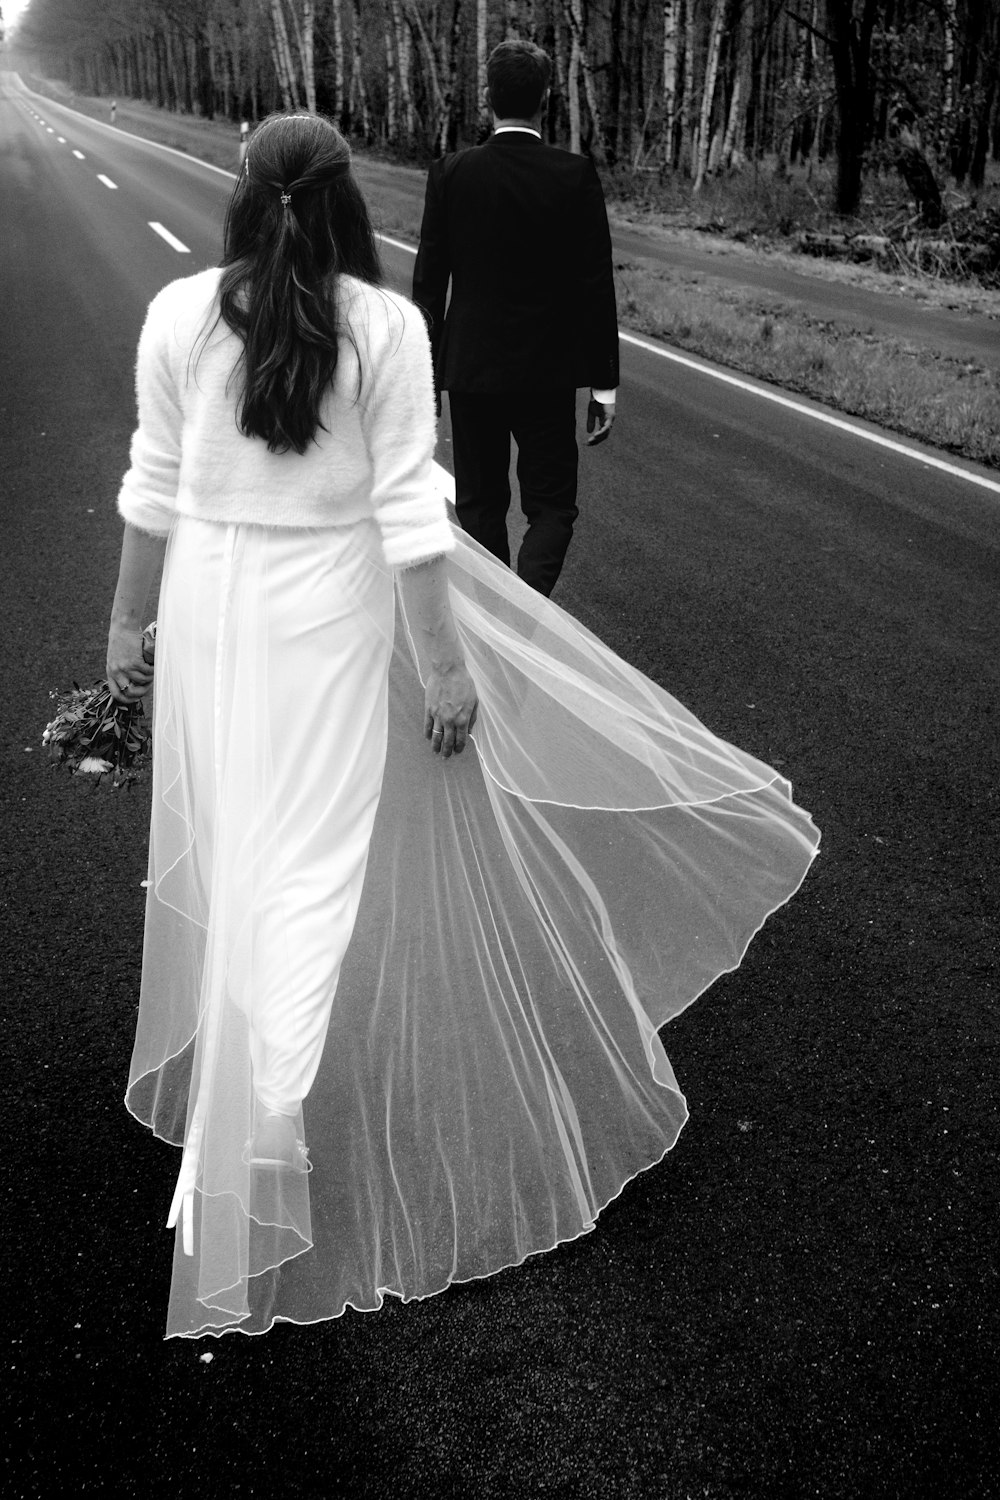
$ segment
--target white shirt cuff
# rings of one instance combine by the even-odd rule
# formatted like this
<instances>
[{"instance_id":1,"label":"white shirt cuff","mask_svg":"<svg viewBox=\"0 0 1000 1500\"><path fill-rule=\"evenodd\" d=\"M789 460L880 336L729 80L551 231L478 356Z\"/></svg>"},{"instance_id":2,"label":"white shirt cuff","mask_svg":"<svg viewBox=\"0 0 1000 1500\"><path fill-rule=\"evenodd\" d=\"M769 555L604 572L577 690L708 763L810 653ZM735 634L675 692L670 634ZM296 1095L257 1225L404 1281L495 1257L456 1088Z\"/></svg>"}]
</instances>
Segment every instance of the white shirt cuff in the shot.
<instances>
[{"instance_id":1,"label":"white shirt cuff","mask_svg":"<svg viewBox=\"0 0 1000 1500\"><path fill-rule=\"evenodd\" d=\"M612 406L616 405L617 388L609 389L600 389L592 388L592 396L594 400L606 406Z\"/></svg>"}]
</instances>

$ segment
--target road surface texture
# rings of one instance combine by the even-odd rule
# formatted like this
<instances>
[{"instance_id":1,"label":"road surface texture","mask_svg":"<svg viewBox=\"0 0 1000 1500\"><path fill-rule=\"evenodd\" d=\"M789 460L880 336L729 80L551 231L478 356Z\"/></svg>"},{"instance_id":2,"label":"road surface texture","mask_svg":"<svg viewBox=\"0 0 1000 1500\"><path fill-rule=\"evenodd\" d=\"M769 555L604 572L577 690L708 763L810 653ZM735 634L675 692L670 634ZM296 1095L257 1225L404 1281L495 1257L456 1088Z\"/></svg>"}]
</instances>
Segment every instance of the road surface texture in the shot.
<instances>
[{"instance_id":1,"label":"road surface texture","mask_svg":"<svg viewBox=\"0 0 1000 1500\"><path fill-rule=\"evenodd\" d=\"M5 313L0 349L0 471L3 488L3 967L8 1069L2 1166L8 1239L9 1413L5 1494L150 1496L551 1497L633 1500L995 1496L997 1471L997 885L999 488L983 470L935 467L909 445L885 446L786 406L631 344L624 347L620 417L610 443L582 455L581 524L555 598L729 739L781 767L823 830L823 850L799 895L768 923L743 962L664 1033L692 1118L667 1160L629 1185L587 1237L518 1268L422 1302L254 1338L162 1341L172 1238L162 1227L178 1164L122 1108L139 983L148 784L124 795L66 778L39 750L51 688L100 675L121 530L113 508L133 421L132 360L146 302L164 282L217 260L227 178L27 95L8 81L0 99L0 244ZM389 246L386 265L405 287L413 257Z\"/></svg>"}]
</instances>

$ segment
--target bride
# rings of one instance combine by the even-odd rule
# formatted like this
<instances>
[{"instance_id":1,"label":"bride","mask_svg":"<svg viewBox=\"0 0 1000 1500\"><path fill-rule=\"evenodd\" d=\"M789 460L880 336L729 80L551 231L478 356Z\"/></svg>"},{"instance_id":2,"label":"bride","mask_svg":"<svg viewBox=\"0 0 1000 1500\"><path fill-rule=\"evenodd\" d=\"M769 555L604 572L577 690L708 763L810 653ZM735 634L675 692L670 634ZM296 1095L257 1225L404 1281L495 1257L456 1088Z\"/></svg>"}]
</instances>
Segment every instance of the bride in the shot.
<instances>
[{"instance_id":1,"label":"bride","mask_svg":"<svg viewBox=\"0 0 1000 1500\"><path fill-rule=\"evenodd\" d=\"M142 653L141 622L160 561L149 875L139 1012L127 1107L182 1155L168 1224L177 1225L167 1335L266 1331L277 1319L305 1323L439 1292L452 1282L488 1275L591 1229L601 1208L674 1145L687 1112L657 1030L738 962L761 923L797 890L818 848L818 832L777 772L717 739L684 708L451 525L432 473L436 421L429 349L420 313L381 285L375 239L344 140L324 118L273 115L255 131L228 210L222 267L168 285L151 303L137 353L138 424L118 504L126 526L106 660L111 689L125 701L143 696L154 676Z\"/></svg>"}]
</instances>

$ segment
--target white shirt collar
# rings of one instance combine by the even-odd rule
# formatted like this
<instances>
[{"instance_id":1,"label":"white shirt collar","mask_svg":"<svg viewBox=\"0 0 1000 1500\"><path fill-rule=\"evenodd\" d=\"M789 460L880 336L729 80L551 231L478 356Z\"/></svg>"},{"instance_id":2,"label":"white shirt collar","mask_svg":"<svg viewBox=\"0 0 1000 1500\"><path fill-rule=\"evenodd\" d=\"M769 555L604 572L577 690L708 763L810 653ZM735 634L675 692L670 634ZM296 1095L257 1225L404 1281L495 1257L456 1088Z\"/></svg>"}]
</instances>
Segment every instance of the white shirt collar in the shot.
<instances>
[{"instance_id":1,"label":"white shirt collar","mask_svg":"<svg viewBox=\"0 0 1000 1500\"><path fill-rule=\"evenodd\" d=\"M541 132L530 127L514 125L504 125L496 128L493 133L496 135L503 133L525 133L533 135L537 139L541 139Z\"/></svg>"}]
</instances>

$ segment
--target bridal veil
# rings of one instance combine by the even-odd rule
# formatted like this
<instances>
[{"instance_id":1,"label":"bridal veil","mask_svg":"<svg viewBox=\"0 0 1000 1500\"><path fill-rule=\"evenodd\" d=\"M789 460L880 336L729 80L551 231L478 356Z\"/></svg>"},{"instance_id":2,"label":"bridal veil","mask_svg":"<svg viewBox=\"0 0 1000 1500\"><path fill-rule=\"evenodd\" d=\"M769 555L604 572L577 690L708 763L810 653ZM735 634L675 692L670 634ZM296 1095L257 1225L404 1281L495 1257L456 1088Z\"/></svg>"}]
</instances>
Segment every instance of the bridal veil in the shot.
<instances>
[{"instance_id":1,"label":"bridal veil","mask_svg":"<svg viewBox=\"0 0 1000 1500\"><path fill-rule=\"evenodd\" d=\"M778 772L720 740L670 696L459 532L449 563L453 609L481 706L467 752L444 762L423 741L422 664L373 532L361 525L336 538L247 527L212 527L221 561L206 573L178 564L191 527L181 522L170 542L158 632L153 803L143 982L127 1106L183 1155L167 1335L266 1331L277 1319L306 1323L379 1307L386 1293L408 1301L501 1270L591 1229L601 1209L675 1144L687 1114L658 1031L739 960L762 923L797 890L817 850L820 835ZM297 1169L259 1169L250 1160L257 1019L283 985L325 992L297 1129L308 1153ZM299 859L345 757L356 769L352 833L324 836L347 866L336 911L323 901L323 875ZM325 660L331 588L367 655L348 697L300 649L312 631ZM300 628L288 634L271 628L293 598ZM191 654L202 659L194 690Z\"/></svg>"}]
</instances>

